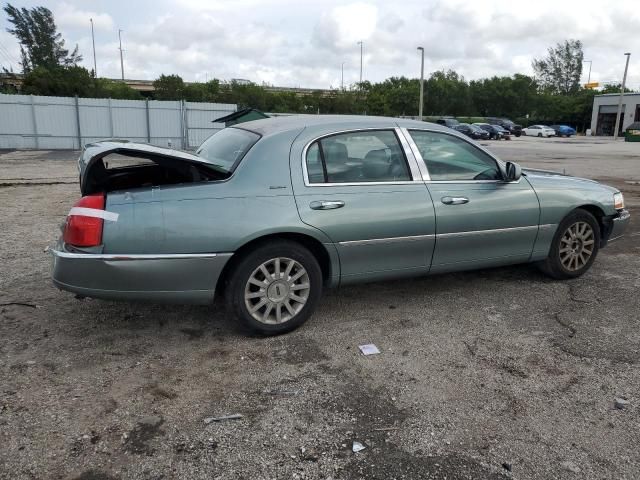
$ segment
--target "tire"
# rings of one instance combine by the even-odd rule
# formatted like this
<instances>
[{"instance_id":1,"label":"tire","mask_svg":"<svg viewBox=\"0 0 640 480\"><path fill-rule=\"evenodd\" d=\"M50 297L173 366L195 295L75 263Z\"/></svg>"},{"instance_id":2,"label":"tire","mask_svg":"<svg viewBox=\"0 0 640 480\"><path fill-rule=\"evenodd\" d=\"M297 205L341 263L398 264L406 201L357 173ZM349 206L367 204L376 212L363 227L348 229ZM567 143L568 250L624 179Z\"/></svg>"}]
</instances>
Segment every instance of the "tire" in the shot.
<instances>
[{"instance_id":1,"label":"tire","mask_svg":"<svg viewBox=\"0 0 640 480\"><path fill-rule=\"evenodd\" d=\"M537 136L541 138L542 137L542 133L538 133L538 135Z\"/></svg>"},{"instance_id":2,"label":"tire","mask_svg":"<svg viewBox=\"0 0 640 480\"><path fill-rule=\"evenodd\" d=\"M588 211L581 209L576 209L567 216L560 224L553 238L549 256L538 265L548 275L556 279L566 279L577 278L590 269L597 256L600 245L600 227L595 217ZM571 233L577 234L572 240ZM587 256L590 246L592 252ZM573 251L579 252L574 256ZM570 251L562 251L567 248Z\"/></svg>"},{"instance_id":3,"label":"tire","mask_svg":"<svg viewBox=\"0 0 640 480\"><path fill-rule=\"evenodd\" d=\"M262 245L243 256L233 268L225 293L227 307L237 318L245 329L265 335L275 335L288 332L302 325L312 314L322 294L323 280L321 268L315 256L307 249L298 243L286 240L277 240ZM290 281L284 278L285 274L294 281ZM250 307L257 308L252 314ZM266 270L270 277L263 273Z\"/></svg>"}]
</instances>

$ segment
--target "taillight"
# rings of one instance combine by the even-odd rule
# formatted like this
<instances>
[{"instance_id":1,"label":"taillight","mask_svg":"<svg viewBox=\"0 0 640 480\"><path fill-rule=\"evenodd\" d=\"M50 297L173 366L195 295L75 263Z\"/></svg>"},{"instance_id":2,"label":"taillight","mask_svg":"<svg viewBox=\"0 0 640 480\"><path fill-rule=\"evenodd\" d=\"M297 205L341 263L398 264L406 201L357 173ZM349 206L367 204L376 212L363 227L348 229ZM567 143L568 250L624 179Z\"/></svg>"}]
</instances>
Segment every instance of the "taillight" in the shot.
<instances>
[{"instance_id":1,"label":"taillight","mask_svg":"<svg viewBox=\"0 0 640 480\"><path fill-rule=\"evenodd\" d=\"M74 206L69 213L66 223L63 235L64 243L79 247L88 247L97 246L102 243L103 217L101 214L105 206L105 197L103 193L98 193L82 197Z\"/></svg>"}]
</instances>

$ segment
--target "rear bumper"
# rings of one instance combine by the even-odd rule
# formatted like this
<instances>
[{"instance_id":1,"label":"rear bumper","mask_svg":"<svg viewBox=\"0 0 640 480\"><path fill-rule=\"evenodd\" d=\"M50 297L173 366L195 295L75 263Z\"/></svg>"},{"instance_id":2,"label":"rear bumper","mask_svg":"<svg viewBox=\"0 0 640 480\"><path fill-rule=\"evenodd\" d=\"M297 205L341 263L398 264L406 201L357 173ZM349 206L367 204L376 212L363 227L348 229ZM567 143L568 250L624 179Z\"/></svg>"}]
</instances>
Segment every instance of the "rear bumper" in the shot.
<instances>
[{"instance_id":1,"label":"rear bumper","mask_svg":"<svg viewBox=\"0 0 640 480\"><path fill-rule=\"evenodd\" d=\"M605 223L609 229L609 233L606 239L606 242L610 242L622 237L629 223L630 219L630 214L627 210L623 210L614 216L609 218Z\"/></svg>"},{"instance_id":2,"label":"rear bumper","mask_svg":"<svg viewBox=\"0 0 640 480\"><path fill-rule=\"evenodd\" d=\"M49 250L53 258L52 277L53 283L59 288L83 296L114 300L137 300L176 303L210 303L213 299L217 283L223 268L232 254L228 253L156 255L137 254L131 255L78 253L68 251L62 245Z\"/></svg>"}]
</instances>

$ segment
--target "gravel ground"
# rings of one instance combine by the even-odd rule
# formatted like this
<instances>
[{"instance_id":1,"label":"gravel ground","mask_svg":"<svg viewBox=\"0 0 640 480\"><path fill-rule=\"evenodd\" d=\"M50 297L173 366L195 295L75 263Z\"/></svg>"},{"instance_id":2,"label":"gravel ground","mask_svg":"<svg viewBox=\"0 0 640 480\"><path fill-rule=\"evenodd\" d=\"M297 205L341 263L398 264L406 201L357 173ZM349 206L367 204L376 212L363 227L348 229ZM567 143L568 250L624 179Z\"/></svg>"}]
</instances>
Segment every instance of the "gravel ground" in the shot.
<instances>
[{"instance_id":1,"label":"gravel ground","mask_svg":"<svg viewBox=\"0 0 640 480\"><path fill-rule=\"evenodd\" d=\"M640 145L596 139L519 139L486 144L505 160L603 180L624 190L633 217L629 235L603 250L591 271L577 281L552 282L529 265L349 287L328 292L317 313L298 331L275 338L249 338L240 333L221 307L161 306L76 299L54 288L49 279L50 258L42 249L59 235L59 226L78 194L75 152L0 152L0 478L139 479L205 478L210 479L436 479L506 478L529 479L634 479L640 477L640 301L637 293L640 286ZM376 343L382 354L364 357L357 349L363 343ZM206 423L205 418L240 413L240 419ZM353 441L361 442L366 449L354 454ZM629 403L615 409L615 398L625 398Z\"/></svg>"}]
</instances>

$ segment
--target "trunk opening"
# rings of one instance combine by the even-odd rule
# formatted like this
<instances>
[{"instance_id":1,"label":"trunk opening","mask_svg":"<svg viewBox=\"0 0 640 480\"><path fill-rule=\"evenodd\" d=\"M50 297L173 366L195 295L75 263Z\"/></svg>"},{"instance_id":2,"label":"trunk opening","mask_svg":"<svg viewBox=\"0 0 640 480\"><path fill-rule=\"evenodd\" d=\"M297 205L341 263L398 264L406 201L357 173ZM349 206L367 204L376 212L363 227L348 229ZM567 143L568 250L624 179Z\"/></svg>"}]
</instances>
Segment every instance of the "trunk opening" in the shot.
<instances>
[{"instance_id":1,"label":"trunk opening","mask_svg":"<svg viewBox=\"0 0 640 480\"><path fill-rule=\"evenodd\" d=\"M217 170L212 166L207 164L187 161L183 158L176 158L144 152L123 152L117 153L109 152L102 156L92 160L90 169L81 181L81 188L83 195L87 195L98 192L107 192L140 188L149 188L157 186L204 182L227 179L232 173Z\"/></svg>"}]
</instances>

